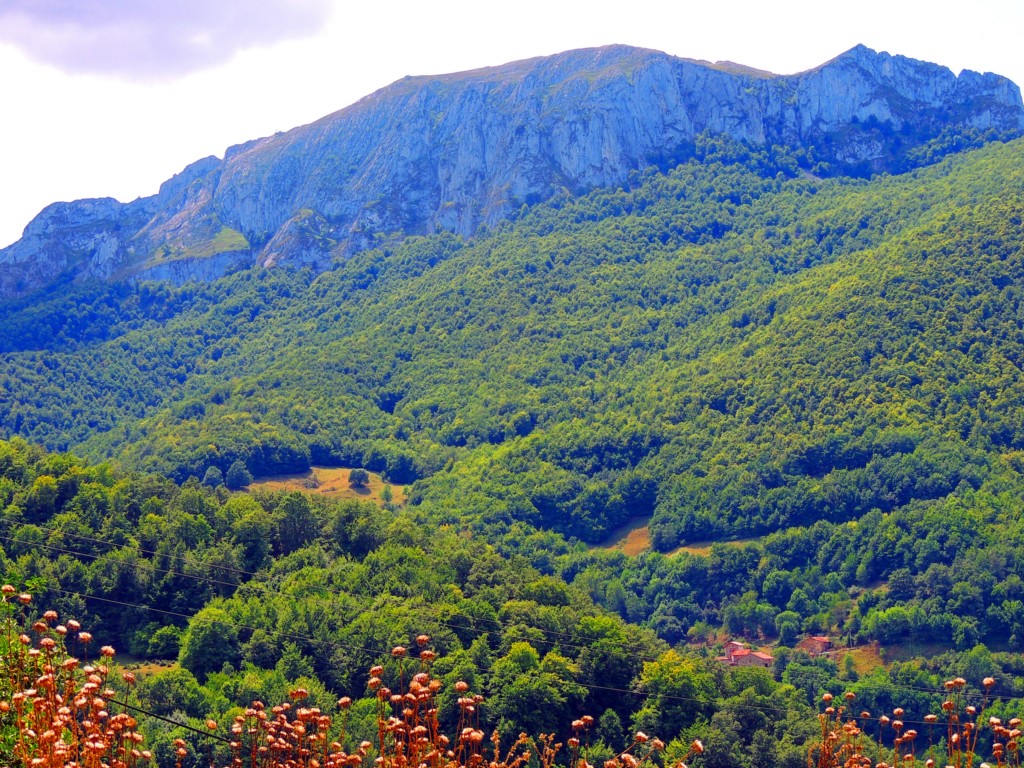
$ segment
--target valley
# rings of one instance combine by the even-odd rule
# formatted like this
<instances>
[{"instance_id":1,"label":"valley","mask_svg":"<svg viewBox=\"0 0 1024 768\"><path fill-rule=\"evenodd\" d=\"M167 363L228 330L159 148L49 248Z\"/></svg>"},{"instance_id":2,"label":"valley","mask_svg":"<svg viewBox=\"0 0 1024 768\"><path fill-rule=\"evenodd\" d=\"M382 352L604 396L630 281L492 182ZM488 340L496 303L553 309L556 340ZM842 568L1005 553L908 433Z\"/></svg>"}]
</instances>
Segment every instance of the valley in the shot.
<instances>
[{"instance_id":1,"label":"valley","mask_svg":"<svg viewBox=\"0 0 1024 768\"><path fill-rule=\"evenodd\" d=\"M0 552L7 658L34 665L21 629L88 655L108 643L140 673L130 689L158 765L230 763L230 737L215 738L251 702L303 701L294 710L344 712L339 745L367 759L389 749L381 690L401 690L414 668L435 681L432 727L497 733L508 745L521 732L576 739L578 717L591 717L588 766L614 759L637 730L664 740L662 762L710 768L800 768L821 751L820 697L848 691L870 721L898 707L923 728L958 678L957 707L982 695L993 715L1011 721L1024 702L1024 109L1017 86L994 74L961 73L858 46L813 70L785 77L612 45L455 75L404 79L323 120L197 161L150 198L64 202L46 209L0 257ZM23 748L8 711L0 709L0 763ZM57 629L46 608L86 625L95 640ZM912 749L890 730L879 736L878 750ZM10 693L32 676L0 678Z\"/></svg>"}]
</instances>

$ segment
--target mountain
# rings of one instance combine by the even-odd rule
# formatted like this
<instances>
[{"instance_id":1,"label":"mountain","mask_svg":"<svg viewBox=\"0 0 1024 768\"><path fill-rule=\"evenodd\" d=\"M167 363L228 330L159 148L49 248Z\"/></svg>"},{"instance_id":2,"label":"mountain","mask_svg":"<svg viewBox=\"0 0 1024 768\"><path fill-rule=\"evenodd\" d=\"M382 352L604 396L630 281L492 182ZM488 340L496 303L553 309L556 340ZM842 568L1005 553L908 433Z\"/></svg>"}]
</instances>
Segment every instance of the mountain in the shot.
<instances>
[{"instance_id":1,"label":"mountain","mask_svg":"<svg viewBox=\"0 0 1024 768\"><path fill-rule=\"evenodd\" d=\"M71 448L184 480L243 461L254 475L307 469L311 463L364 467L400 484L417 481L409 496L422 516L499 531L524 523L597 543L629 518L649 517L652 543L663 552L687 542L752 536L824 520L842 522L944 499L1008 475L1014 488L1024 449L1024 354L1020 287L1024 282L1024 141L996 142L911 172L871 179L786 177L793 158L706 136L695 143L694 157L667 172L635 173L625 186L542 202L470 240L448 232L414 237L354 254L331 271L250 268L208 283L66 283L0 306L0 429L55 449Z\"/></svg>"},{"instance_id":2,"label":"mountain","mask_svg":"<svg viewBox=\"0 0 1024 768\"><path fill-rule=\"evenodd\" d=\"M1004 77L967 71L955 76L946 68L857 46L818 68L792 76L778 76L729 63L711 64L623 46L576 51L458 74L405 78L314 124L227 149L223 160L212 157L198 161L164 184L157 195L125 204L109 199L51 204L28 225L21 240L0 252L0 296L24 295L66 274L79 278L213 279L241 266L311 265L320 270L389 236L446 231L469 237L529 205L561 195L626 184L630 173L654 166L665 170L692 156L700 136L718 135L756 147L781 147L793 153L793 166L820 175L896 172L932 161L947 151L1024 132L1024 112L1018 87Z\"/></svg>"}]
</instances>

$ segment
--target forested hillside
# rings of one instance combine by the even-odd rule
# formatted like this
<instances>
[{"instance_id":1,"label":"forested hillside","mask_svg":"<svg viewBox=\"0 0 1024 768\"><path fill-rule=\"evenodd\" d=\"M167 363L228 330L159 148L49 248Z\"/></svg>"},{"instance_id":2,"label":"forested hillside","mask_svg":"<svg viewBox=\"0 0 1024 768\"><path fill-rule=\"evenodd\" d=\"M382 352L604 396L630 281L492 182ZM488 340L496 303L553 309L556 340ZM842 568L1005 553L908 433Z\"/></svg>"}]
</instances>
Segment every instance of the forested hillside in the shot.
<instances>
[{"instance_id":1,"label":"forested hillside","mask_svg":"<svg viewBox=\"0 0 1024 768\"><path fill-rule=\"evenodd\" d=\"M517 521L596 543L627 519L650 516L653 545L664 552L689 541L751 536L823 520L844 521L977 487L1022 447L1020 382L1021 198L1024 144L994 144L903 176L820 180L801 174L791 158L707 137L693 160L667 173L634 174L629 187L535 206L485 237L466 242L450 234L410 239L358 255L317 278L303 271L241 272L211 284L72 285L8 305L3 314L4 363L0 383L2 428L57 450L72 447L183 480L243 460L253 474L305 469L311 463L362 466L414 487L412 500L430 519L477 524L498 534Z\"/></svg>"},{"instance_id":2,"label":"forested hillside","mask_svg":"<svg viewBox=\"0 0 1024 768\"><path fill-rule=\"evenodd\" d=\"M48 454L15 441L0 444L0 567L7 581L32 591L31 605L17 607L27 626L48 609L91 630L94 638L67 642L88 657L103 643L115 644L137 679L132 691L102 695L128 701L158 765L175 765L176 738L187 744L187 766L205 765L226 749L206 721L229 723L248 701L283 701L298 687L307 693L302 705L332 712L338 696L351 696L345 748L376 739L378 705L366 672L374 664L387 664L386 684L401 685L390 649L407 646L414 658L424 642L437 656L430 671L440 682L439 721L449 732L460 717L458 680L485 697L473 722L488 732L495 728L507 744L521 731L571 736L573 719L589 714L596 722L587 746L590 761L613 756L637 729L666 741L665 760L680 759L699 737L706 751L692 762L711 768L800 768L819 733L814 704L823 691L850 690L862 708L877 714L901 705L916 720L941 709L944 679L993 677L986 715L1012 717L1024 702L1024 668L1015 649L1024 627L1023 532L1016 511L1024 499L1001 482L895 515L869 514L855 526L820 523L738 548L719 544L706 555L648 555L637 559L570 546L556 536L517 530L494 546L468 534L420 521L406 510L301 493L247 493L89 465L70 454ZM910 638L954 643L957 649L915 662L865 666L842 646L874 639L895 652ZM714 659L719 623L730 633L773 646L773 669L729 667ZM800 630L835 632L840 654L817 660L792 647ZM16 735L6 710L0 712L0 753L8 757ZM640 621L654 598L660 603L642 628L614 613ZM161 665L135 669L139 659L164 661ZM893 733L882 733L882 743L891 749Z\"/></svg>"},{"instance_id":3,"label":"forested hillside","mask_svg":"<svg viewBox=\"0 0 1024 768\"><path fill-rule=\"evenodd\" d=\"M529 768L639 768L648 758L604 761L650 741L656 764L700 768L796 768L917 763L927 733L930 753L968 767L977 754L1016 753L1020 730L973 731L978 705L1016 730L1024 695L1024 146L1019 90L1003 77L948 70L859 47L812 71L785 77L621 47L574 52L463 74L403 80L324 120L193 164L149 199L54 204L0 258L0 323L0 765L67 765L66 734L99 765L104 743L122 739L126 768L138 725L158 766L238 765L241 734L269 710L289 736L333 750L338 763L401 768L405 737L436 748L422 766L478 766L486 732L508 747L566 742L574 758L531 758ZM844 691L850 724L816 710ZM409 722L422 705L432 725L406 733L390 706ZM877 724L871 761L853 743ZM527 761L494 759L493 768L525 768Z\"/></svg>"}]
</instances>

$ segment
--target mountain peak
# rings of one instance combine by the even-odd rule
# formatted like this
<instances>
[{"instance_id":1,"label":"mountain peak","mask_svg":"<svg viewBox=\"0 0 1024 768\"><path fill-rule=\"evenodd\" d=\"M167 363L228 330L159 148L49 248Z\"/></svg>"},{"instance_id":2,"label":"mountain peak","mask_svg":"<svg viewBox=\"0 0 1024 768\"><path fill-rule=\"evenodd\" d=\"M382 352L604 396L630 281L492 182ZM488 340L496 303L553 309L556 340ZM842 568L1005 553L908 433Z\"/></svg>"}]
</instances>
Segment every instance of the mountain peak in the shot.
<instances>
[{"instance_id":1,"label":"mountain peak","mask_svg":"<svg viewBox=\"0 0 1024 768\"><path fill-rule=\"evenodd\" d=\"M1024 112L1018 88L1004 77L966 72L957 77L944 67L857 46L815 69L784 77L730 62L695 61L644 48L610 44L464 72L404 78L315 123L230 148L222 159L202 159L162 186L159 195L119 207L106 207L101 217L86 203L72 204L57 217L45 210L17 244L0 251L0 296L29 291L68 271L94 277L210 278L235 265L298 263L327 269L334 259L378 242L381 236L451 231L467 236L523 207L566 190L577 192L624 183L631 171L652 166L669 167L688 158L699 134L717 134L754 146L780 146L816 156L815 173L897 171L906 166L908 153L950 131L1018 136L1024 129Z\"/></svg>"}]
</instances>

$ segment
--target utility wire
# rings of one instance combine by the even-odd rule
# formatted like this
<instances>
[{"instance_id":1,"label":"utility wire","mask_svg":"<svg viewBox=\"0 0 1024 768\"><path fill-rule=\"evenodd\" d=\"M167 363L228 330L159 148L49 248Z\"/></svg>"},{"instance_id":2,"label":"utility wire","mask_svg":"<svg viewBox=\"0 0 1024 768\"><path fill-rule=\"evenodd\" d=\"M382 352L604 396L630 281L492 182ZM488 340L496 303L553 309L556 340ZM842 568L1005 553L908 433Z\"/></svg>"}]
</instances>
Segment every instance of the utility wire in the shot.
<instances>
[{"instance_id":1,"label":"utility wire","mask_svg":"<svg viewBox=\"0 0 1024 768\"><path fill-rule=\"evenodd\" d=\"M261 590L264 594L283 595L281 591L259 582L226 582L193 573L185 573L136 560L126 564L135 568L146 568L180 578L236 589L246 586ZM46 526L38 526L60 535L113 547L120 547L136 552L144 552L155 556L172 558L189 564L187 559L177 555L167 555L136 547L127 547L103 540L86 537ZM544 643L549 646L571 648L583 650L590 646L558 640L543 640L533 636L514 636L508 639ZM105 555L66 549L38 542L30 545L56 552L98 560ZM944 695L949 692L942 688L930 688L893 684L888 686L902 690L939 695ZM439 620L432 620L435 625L462 632L477 632L482 628L447 623ZM331 596L359 604L365 596L328 590ZM259 573L238 568L209 564L210 567L227 569L257 578ZM508 630L510 626L489 618L473 618L477 622L496 625L498 629ZM533 628L544 635L552 635L560 637L574 637L566 633L538 628ZM986 694L982 692L963 691L962 695L982 699ZM20 542L10 537L0 535L0 540L26 546L26 542ZM656 662L656 657L640 656L641 662ZM611 643L625 652L631 652L632 648ZM362 602L362 609L371 610L372 606ZM188 619L188 614L175 614ZM295 637L315 642L309 638ZM311 602L316 602L311 598L305 598Z\"/></svg>"},{"instance_id":2,"label":"utility wire","mask_svg":"<svg viewBox=\"0 0 1024 768\"><path fill-rule=\"evenodd\" d=\"M230 587L237 589L245 585L258 589L267 594L283 594L264 583L248 581L239 583L222 581L211 577L179 572L136 560L129 563L117 563L135 568L148 568L156 572L207 583ZM514 636L508 639L543 643L553 647L573 648L579 650L589 649L590 646L559 640L555 641L528 636ZM72 550L41 543L30 543L33 546L78 557L91 558L99 563L106 556ZM891 684L887 687L908 691L937 695L947 695L947 691L940 688L926 688L895 684ZM457 631L479 632L479 627L452 624L436 619L432 619L433 623ZM362 596L328 590L330 595L345 600L350 600L358 604L362 602ZM54 530L54 532L112 546L123 546L102 540ZM482 618L478 621L496 624L498 629L507 630L510 626L491 619ZM981 699L987 694L980 692L961 692L961 696ZM535 628L539 633L570 637L567 633L557 632L540 628ZM191 618L190 615L164 611L147 607L147 609L187 619ZM298 639L313 643L324 642L292 633L283 633ZM25 546L26 542L22 542L7 536L0 535L0 539ZM145 552L163 557L165 555L135 547L127 547L132 551ZM258 573L231 568L230 570L256 577ZM657 661L655 657L639 656L641 661ZM626 653L633 649L611 642ZM318 602L315 598L306 598L306 601L314 604ZM363 602L363 610L373 610ZM186 562L181 556L168 556ZM255 628L238 625L242 628L253 630ZM104 600L105 598L93 597L93 599ZM362 648L369 653L377 652ZM279 635L283 632L275 630Z\"/></svg>"},{"instance_id":3,"label":"utility wire","mask_svg":"<svg viewBox=\"0 0 1024 768\"><path fill-rule=\"evenodd\" d=\"M666 694L658 694L624 688L576 682L575 685L590 690L626 694L646 699L656 698L660 701L674 701L699 704L705 706L715 706L717 700ZM362 646L341 644L336 641L311 638L278 630L264 630L270 633L304 640L316 644L332 646L336 649L358 650L378 657L391 655L390 651L370 649ZM67 595L96 600L168 615L182 616L183 614L83 593L55 589L53 590ZM738 704L734 707L765 713L792 714L806 717L806 711L790 708L743 704ZM937 726L924 720L913 720L899 717L905 725ZM230 619L224 623L229 623L239 628L251 630L255 628ZM880 717L856 718L863 722L883 722ZM1003 697L996 694L990 694L986 697L994 701Z\"/></svg>"},{"instance_id":4,"label":"utility wire","mask_svg":"<svg viewBox=\"0 0 1024 768\"><path fill-rule=\"evenodd\" d=\"M190 731L208 738L212 738L225 743L231 744L232 740L207 730L202 730L186 723L182 723L175 720L158 714L147 709L118 700L111 697L105 696L100 693L94 693L93 695L110 703L115 704L124 708L173 725Z\"/></svg>"},{"instance_id":5,"label":"utility wire","mask_svg":"<svg viewBox=\"0 0 1024 768\"><path fill-rule=\"evenodd\" d=\"M74 533L50 526L42 525L36 525L42 529L60 535L113 547L124 547L125 545ZM189 565L189 560L184 556L154 551L140 547L132 546L132 550L153 556L176 560ZM261 572L254 572L239 568L223 565L209 564L210 569L218 569L240 574L253 578L259 577ZM538 630L545 634L573 639L573 634L551 630ZM491 623L500 628L507 627L496 620L481 617L478 621ZM79 553L83 556L95 556L84 553ZM177 574L188 577L195 578L186 574ZM249 582L240 582L237 586Z\"/></svg>"},{"instance_id":6,"label":"utility wire","mask_svg":"<svg viewBox=\"0 0 1024 768\"><path fill-rule=\"evenodd\" d=\"M264 583L249 581L236 583L222 581L211 577L185 573L159 567L154 564L138 561L128 563L118 562L117 564L138 568L148 568L156 572L207 583L230 587L237 589L243 586L249 586L267 593L280 594L279 591ZM51 551L83 558L90 558L97 562L111 562L102 558L112 557L113 553L102 555L77 551L42 543L34 543L30 545ZM559 640L538 639L532 636L518 636L511 638L543 643L553 647L574 648L582 651L590 646ZM326 590L333 596L360 604L363 610L373 610L362 596ZM453 624L435 618L434 623L456 631L479 631L479 627ZM507 630L510 626L491 619L482 618L473 620L496 625L498 629ZM535 629L542 634L566 637L574 637L568 634L540 628ZM0 535L0 540L11 542L24 546L26 542L21 542L11 537ZM628 653L633 652L632 648L616 644L619 648ZM656 661L655 657L639 656L641 661ZM130 551L142 551L131 546ZM316 602L311 598L306 598L311 602Z\"/></svg>"}]
</instances>

